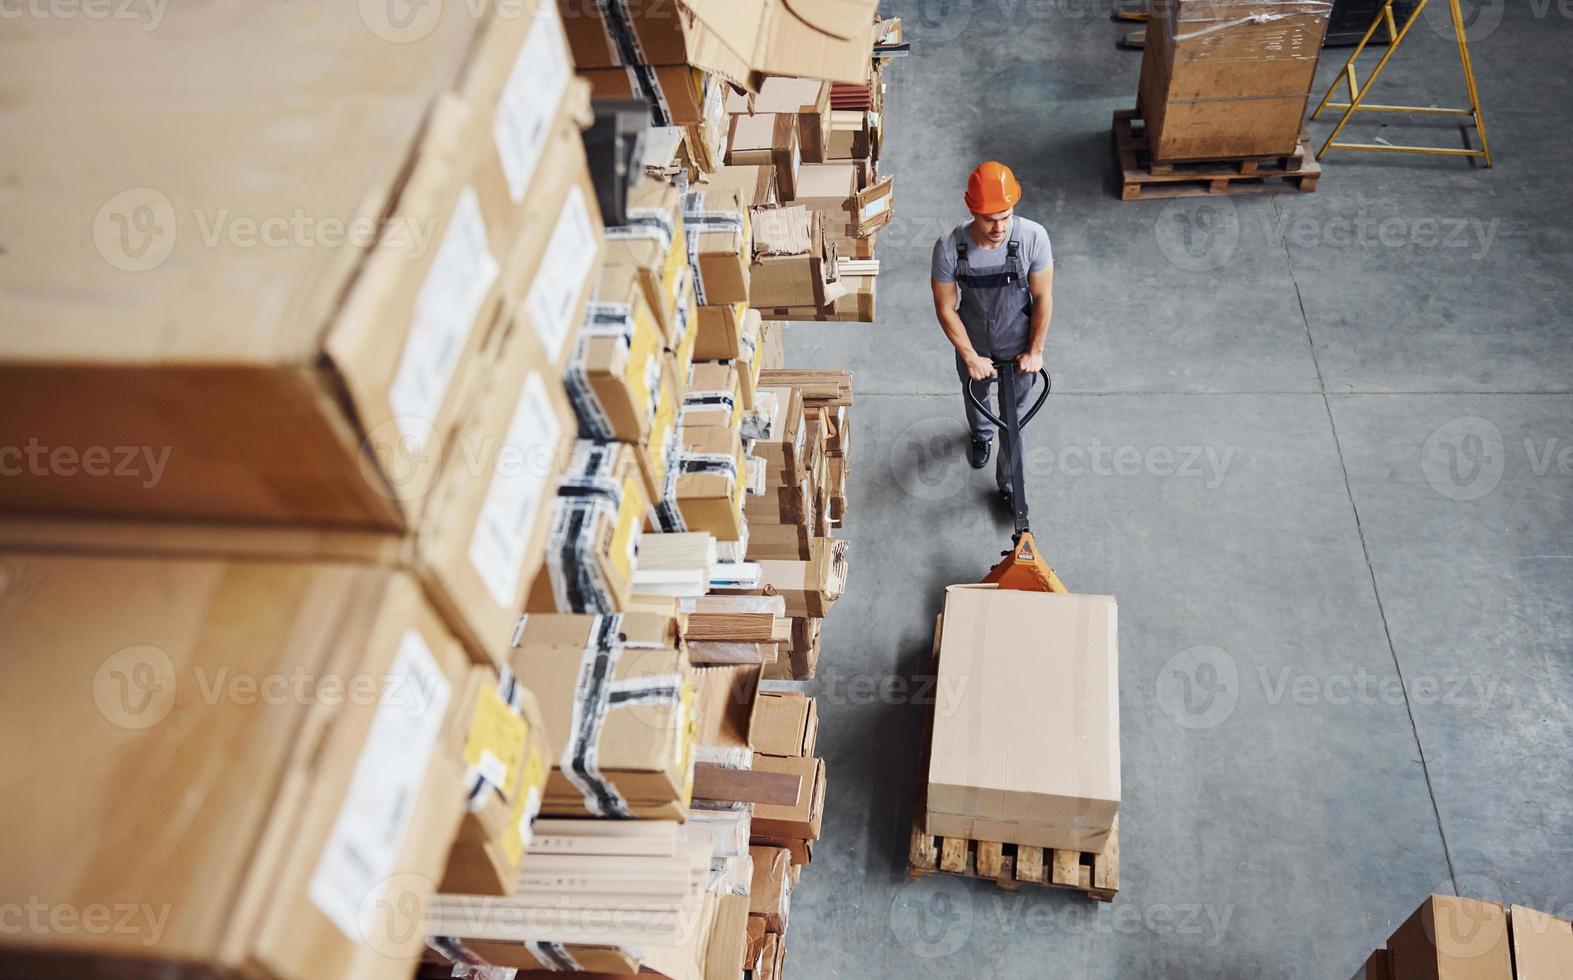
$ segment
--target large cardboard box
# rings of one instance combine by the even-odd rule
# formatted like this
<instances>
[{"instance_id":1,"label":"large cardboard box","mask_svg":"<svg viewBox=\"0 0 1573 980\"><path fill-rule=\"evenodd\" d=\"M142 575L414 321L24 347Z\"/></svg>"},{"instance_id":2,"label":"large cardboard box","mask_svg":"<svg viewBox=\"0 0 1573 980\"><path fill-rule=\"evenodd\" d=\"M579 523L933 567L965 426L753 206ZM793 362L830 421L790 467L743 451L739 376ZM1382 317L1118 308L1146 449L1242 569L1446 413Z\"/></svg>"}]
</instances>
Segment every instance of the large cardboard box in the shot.
<instances>
[{"instance_id":1,"label":"large cardboard box","mask_svg":"<svg viewBox=\"0 0 1573 980\"><path fill-rule=\"evenodd\" d=\"M1154 161L1282 155L1295 153L1329 14L1329 6L1316 4L1288 8L1267 0L1172 0L1154 5L1148 25L1139 88L1139 101Z\"/></svg>"},{"instance_id":2,"label":"large cardboard box","mask_svg":"<svg viewBox=\"0 0 1573 980\"><path fill-rule=\"evenodd\" d=\"M748 106L728 105L731 112L778 113L795 115L797 121L802 158L806 162L822 162L826 160L831 109L831 83L818 78L766 77Z\"/></svg>"},{"instance_id":3,"label":"large cardboard box","mask_svg":"<svg viewBox=\"0 0 1573 980\"><path fill-rule=\"evenodd\" d=\"M625 443L603 443L581 440L576 446L559 489L543 568L537 573L525 607L529 612L591 613L608 614L624 610L628 606L638 545L649 504L635 448Z\"/></svg>"},{"instance_id":4,"label":"large cardboard box","mask_svg":"<svg viewBox=\"0 0 1573 980\"><path fill-rule=\"evenodd\" d=\"M460 747L443 739L470 668L465 654L409 577L392 570L328 563L91 557L10 552L0 557L8 602L0 633L8 667L0 696L0 737L28 748L28 763L7 774L8 791L31 802L0 815L0 901L13 908L72 908L79 917L129 908L122 928L60 928L47 919L0 931L0 977L32 979L91 975L106 960L124 960L147 974L254 975L287 978L408 976L420 953L419 910L440 876L463 811ZM62 774L68 774L70 801L60 799Z\"/></svg>"},{"instance_id":5,"label":"large cardboard box","mask_svg":"<svg viewBox=\"0 0 1573 980\"><path fill-rule=\"evenodd\" d=\"M696 301L701 305L747 302L749 298L749 267L752 254L752 238L747 204L738 189L693 189L683 197L683 217L690 266L694 271L694 290Z\"/></svg>"},{"instance_id":6,"label":"large cardboard box","mask_svg":"<svg viewBox=\"0 0 1573 980\"><path fill-rule=\"evenodd\" d=\"M533 169L517 200L493 207L494 117L505 76L531 26L455 9L438 11L420 35L391 45L353 9L320 12L307 23L292 7L257 11L202 5L171 10L160 32L127 19L55 21L49 31L7 31L0 59L32 68L8 77L1 116L12 149L5 166L7 259L0 267L0 442L33 452L24 470L0 483L0 510L173 518L213 517L403 528L416 524L426 500L403 496L381 463L430 472L442 464L433 448L460 418L502 319L499 310L529 270L504 252L502 227L522 220ZM531 94L546 134L555 134L570 77ZM82 160L114 158L113 168L81 168ZM536 146L505 141L523 154Z\"/></svg>"},{"instance_id":7,"label":"large cardboard box","mask_svg":"<svg viewBox=\"0 0 1573 980\"><path fill-rule=\"evenodd\" d=\"M781 203L774 165L738 165L734 166L724 166L714 173L708 175L701 186L709 190L735 190L742 194L746 205L750 207L772 206Z\"/></svg>"},{"instance_id":8,"label":"large cardboard box","mask_svg":"<svg viewBox=\"0 0 1573 980\"><path fill-rule=\"evenodd\" d=\"M593 100L620 102L648 100L652 124L658 126L682 126L698 124L704 122L707 76L703 71L686 64L656 66L641 66L632 70L622 67L588 69L580 68L579 75L589 81Z\"/></svg>"},{"instance_id":9,"label":"large cardboard box","mask_svg":"<svg viewBox=\"0 0 1573 980\"><path fill-rule=\"evenodd\" d=\"M813 841L819 839L826 791L825 765L822 759L803 757L757 755L754 761L753 770L801 777L801 793L793 804L756 804L750 833L761 838L793 838Z\"/></svg>"},{"instance_id":10,"label":"large cardboard box","mask_svg":"<svg viewBox=\"0 0 1573 980\"><path fill-rule=\"evenodd\" d=\"M585 438L644 444L648 439L660 408L664 368L664 339L646 299L637 270L628 266L610 265L603 268L564 380L579 422L578 433Z\"/></svg>"},{"instance_id":11,"label":"large cardboard box","mask_svg":"<svg viewBox=\"0 0 1573 980\"><path fill-rule=\"evenodd\" d=\"M935 710L928 777L928 830L932 834L1101 853L1117 813L1120 793L1117 638L1117 608L1113 597L1025 592L982 585L954 585L946 591L938 673L940 689L957 692L955 710Z\"/></svg>"},{"instance_id":12,"label":"large cardboard box","mask_svg":"<svg viewBox=\"0 0 1573 980\"><path fill-rule=\"evenodd\" d=\"M816 698L797 692L766 691L760 694L753 730L753 743L757 752L768 755L788 757L813 756L818 726Z\"/></svg>"},{"instance_id":13,"label":"large cardboard box","mask_svg":"<svg viewBox=\"0 0 1573 980\"><path fill-rule=\"evenodd\" d=\"M732 363L704 362L693 365L689 389L680 417L683 427L718 426L736 429L740 424L742 409L739 373Z\"/></svg>"},{"instance_id":14,"label":"large cardboard box","mask_svg":"<svg viewBox=\"0 0 1573 980\"><path fill-rule=\"evenodd\" d=\"M683 450L679 458L679 474L676 485L677 503L687 530L710 532L720 541L738 541L744 532L745 463L742 440L737 429L719 426L697 426L682 429Z\"/></svg>"},{"instance_id":15,"label":"large cardboard box","mask_svg":"<svg viewBox=\"0 0 1573 980\"><path fill-rule=\"evenodd\" d=\"M1431 895L1391 936L1387 945L1389 968L1393 980L1510 980L1514 976L1506 910L1498 903L1443 895Z\"/></svg>"},{"instance_id":16,"label":"large cardboard box","mask_svg":"<svg viewBox=\"0 0 1573 980\"><path fill-rule=\"evenodd\" d=\"M647 177L630 192L627 209L628 224L605 229L607 264L626 264L638 269L648 302L670 345L680 340L679 306L688 267L680 199L676 188L662 181Z\"/></svg>"},{"instance_id":17,"label":"large cardboard box","mask_svg":"<svg viewBox=\"0 0 1573 980\"><path fill-rule=\"evenodd\" d=\"M762 310L781 308L821 307L832 300L831 285L837 276L837 251L832 241L824 236L822 214L799 205L773 209L761 209L754 212L754 246L756 255L750 274L750 306Z\"/></svg>"},{"instance_id":18,"label":"large cardboard box","mask_svg":"<svg viewBox=\"0 0 1573 980\"><path fill-rule=\"evenodd\" d=\"M779 935L787 929L790 914L791 878L791 857L786 849L766 846L750 846L750 855L753 861L753 876L750 888L750 916L762 918L767 932Z\"/></svg>"},{"instance_id":19,"label":"large cardboard box","mask_svg":"<svg viewBox=\"0 0 1573 980\"><path fill-rule=\"evenodd\" d=\"M670 620L664 626L653 617L531 615L524 620L512 664L518 679L538 695L549 740L561 749L545 789L542 814L565 816L585 815L683 820L692 795L696 710L691 666L670 633Z\"/></svg>"},{"instance_id":20,"label":"large cardboard box","mask_svg":"<svg viewBox=\"0 0 1573 980\"><path fill-rule=\"evenodd\" d=\"M862 82L870 76L877 4L863 0L696 0L686 6L730 49L743 53L752 69L762 75L809 76L844 82Z\"/></svg>"},{"instance_id":21,"label":"large cardboard box","mask_svg":"<svg viewBox=\"0 0 1573 980\"><path fill-rule=\"evenodd\" d=\"M866 187L861 187L857 166L849 162L803 164L800 170L793 203L805 205L823 215L824 234L833 238L857 238L871 236L890 221L894 178L886 177Z\"/></svg>"},{"instance_id":22,"label":"large cardboard box","mask_svg":"<svg viewBox=\"0 0 1573 980\"><path fill-rule=\"evenodd\" d=\"M1510 910L1510 920L1516 980L1573 980L1573 924L1565 919L1514 904Z\"/></svg>"},{"instance_id":23,"label":"large cardboard box","mask_svg":"<svg viewBox=\"0 0 1573 980\"><path fill-rule=\"evenodd\" d=\"M795 194L797 175L802 162L795 116L787 114L733 115L729 119L725 165L773 166L777 186L782 199L791 199Z\"/></svg>"}]
</instances>

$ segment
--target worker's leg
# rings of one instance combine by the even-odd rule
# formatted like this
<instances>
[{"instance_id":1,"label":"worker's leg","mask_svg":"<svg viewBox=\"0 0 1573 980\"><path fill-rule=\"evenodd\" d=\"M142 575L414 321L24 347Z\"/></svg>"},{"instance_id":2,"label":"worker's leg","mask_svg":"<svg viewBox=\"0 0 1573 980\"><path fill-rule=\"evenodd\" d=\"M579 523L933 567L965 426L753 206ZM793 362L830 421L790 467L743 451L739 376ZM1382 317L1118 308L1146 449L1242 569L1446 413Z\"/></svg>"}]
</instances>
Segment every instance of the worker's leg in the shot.
<instances>
[{"instance_id":1,"label":"worker's leg","mask_svg":"<svg viewBox=\"0 0 1573 980\"><path fill-rule=\"evenodd\" d=\"M963 388L962 397L965 413L972 440L986 442L993 440L997 427L980 413L976 409L967 397L966 388L971 384L973 392L987 405L991 403L992 393L996 382L990 381L973 384L964 364L958 355L956 359L958 374Z\"/></svg>"},{"instance_id":2,"label":"worker's leg","mask_svg":"<svg viewBox=\"0 0 1573 980\"><path fill-rule=\"evenodd\" d=\"M1026 375L1018 373L1013 377L1016 399L1016 408L1018 423L1030 407L1037 393L1034 382L1041 382L1037 375ZM1009 440L1002 437L997 458L996 473L997 486L1001 491L1010 492L1013 475L1013 461L1010 453ZM1021 429L1021 438L1024 452L1026 444L1026 431ZM995 412L1004 418L1002 408L997 408ZM998 392L998 384L990 386L994 391ZM995 403L999 402L996 395Z\"/></svg>"}]
</instances>

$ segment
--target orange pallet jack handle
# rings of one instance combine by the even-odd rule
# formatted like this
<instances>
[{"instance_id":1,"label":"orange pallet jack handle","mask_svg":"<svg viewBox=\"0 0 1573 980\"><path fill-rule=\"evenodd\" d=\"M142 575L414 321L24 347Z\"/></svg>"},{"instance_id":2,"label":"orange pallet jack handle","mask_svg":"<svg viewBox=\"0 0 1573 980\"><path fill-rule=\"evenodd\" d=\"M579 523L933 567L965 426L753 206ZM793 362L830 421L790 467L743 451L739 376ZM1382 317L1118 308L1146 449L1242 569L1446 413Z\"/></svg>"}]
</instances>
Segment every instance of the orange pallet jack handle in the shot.
<instances>
[{"instance_id":1,"label":"orange pallet jack handle","mask_svg":"<svg viewBox=\"0 0 1573 980\"><path fill-rule=\"evenodd\" d=\"M1013 467L1011 499L1014 511L1014 530L1011 548L1002 553L1003 557L982 580L984 584L997 584L999 588L1029 591L1064 592L1068 591L1041 553L1030 530L1026 500L1021 430L1041 409L1051 389L1052 381L1047 371L1039 369L1045 385L1034 404L1018 419L1016 403L1016 366L1013 359L994 360L1000 390L999 402L1003 418L994 414L974 391L975 382L969 381L964 388L967 398L978 411L999 427L1008 445Z\"/></svg>"}]
</instances>

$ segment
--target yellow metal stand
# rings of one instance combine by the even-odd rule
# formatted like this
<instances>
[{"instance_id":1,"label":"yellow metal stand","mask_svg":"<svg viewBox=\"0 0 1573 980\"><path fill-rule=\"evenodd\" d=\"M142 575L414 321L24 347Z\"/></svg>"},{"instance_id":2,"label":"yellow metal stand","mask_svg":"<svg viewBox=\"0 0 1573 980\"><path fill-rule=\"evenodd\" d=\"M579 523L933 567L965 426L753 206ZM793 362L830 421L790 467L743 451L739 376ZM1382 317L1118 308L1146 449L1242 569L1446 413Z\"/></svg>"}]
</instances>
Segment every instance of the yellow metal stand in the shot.
<instances>
[{"instance_id":1,"label":"yellow metal stand","mask_svg":"<svg viewBox=\"0 0 1573 980\"><path fill-rule=\"evenodd\" d=\"M1492 163L1459 0L1440 0L1448 4L1469 98L1469 107L1451 108L1365 104L1365 98L1431 0L1420 0L1401 28L1397 26L1393 12L1393 0L1387 1L1312 114L1315 120L1324 108L1343 110L1343 115L1316 155L1319 160L1331 149L1336 149L1481 157L1488 168ZM1480 149L1336 142L1341 131L1356 111L1471 116L1479 135ZM1355 62L1378 28L1385 25L1390 44L1362 87L1357 80ZM1330 102L1339 84L1347 82L1350 102Z\"/></svg>"}]
</instances>

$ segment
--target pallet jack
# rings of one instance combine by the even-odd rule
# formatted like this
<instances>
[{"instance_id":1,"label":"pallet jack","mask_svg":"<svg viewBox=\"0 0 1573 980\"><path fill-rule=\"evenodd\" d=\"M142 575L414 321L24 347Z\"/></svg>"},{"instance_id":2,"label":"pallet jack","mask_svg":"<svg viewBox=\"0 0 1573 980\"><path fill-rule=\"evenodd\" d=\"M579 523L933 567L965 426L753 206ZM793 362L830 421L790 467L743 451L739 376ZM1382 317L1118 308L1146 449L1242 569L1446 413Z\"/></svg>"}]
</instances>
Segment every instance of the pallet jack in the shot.
<instances>
[{"instance_id":1,"label":"pallet jack","mask_svg":"<svg viewBox=\"0 0 1573 980\"><path fill-rule=\"evenodd\" d=\"M1011 548L1002 553L1002 560L994 566L982 580L983 584L995 584L1002 589L1064 593L1069 592L1038 549L1030 529L1026 499L1021 431L1040 410L1048 397L1052 382L1046 369L1038 370L1043 380L1043 389L1032 406L1018 419L1015 387L1019 380L1014 359L993 360L999 387L999 402L1003 418L992 412L974 390L977 381L969 381L964 387L966 397L977 410L999 428L1002 440L1007 441L1013 469L1011 501L1014 513L1014 529ZM1023 382L1034 385L1035 378Z\"/></svg>"}]
</instances>

